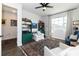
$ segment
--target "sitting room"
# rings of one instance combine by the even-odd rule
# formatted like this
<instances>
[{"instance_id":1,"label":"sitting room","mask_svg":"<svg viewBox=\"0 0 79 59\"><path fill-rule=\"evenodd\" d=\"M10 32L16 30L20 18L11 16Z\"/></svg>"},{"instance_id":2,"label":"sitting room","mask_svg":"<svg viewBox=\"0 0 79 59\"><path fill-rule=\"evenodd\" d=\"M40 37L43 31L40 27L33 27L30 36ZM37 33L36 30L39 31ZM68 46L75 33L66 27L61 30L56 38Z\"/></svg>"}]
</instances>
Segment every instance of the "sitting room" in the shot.
<instances>
[{"instance_id":1,"label":"sitting room","mask_svg":"<svg viewBox=\"0 0 79 59\"><path fill-rule=\"evenodd\" d=\"M17 39L16 43L13 42L15 41L10 41L10 43L5 43L4 47L2 43L3 50L2 48L2 56L79 56L79 50L78 52L79 46L79 15L78 17L79 13L79 3L17 3L11 4L3 3L3 5L9 6L14 8L17 10L16 14L17 12L17 18L16 16L17 24L17 29L16 33L17 33L16 35ZM15 46L15 47L9 50L8 51L6 47L4 51L4 48L7 44L9 48L13 46ZM13 45L11 42L15 43ZM3 35L3 34L4 33L0 34ZM1 41L3 41L2 39Z\"/></svg>"}]
</instances>

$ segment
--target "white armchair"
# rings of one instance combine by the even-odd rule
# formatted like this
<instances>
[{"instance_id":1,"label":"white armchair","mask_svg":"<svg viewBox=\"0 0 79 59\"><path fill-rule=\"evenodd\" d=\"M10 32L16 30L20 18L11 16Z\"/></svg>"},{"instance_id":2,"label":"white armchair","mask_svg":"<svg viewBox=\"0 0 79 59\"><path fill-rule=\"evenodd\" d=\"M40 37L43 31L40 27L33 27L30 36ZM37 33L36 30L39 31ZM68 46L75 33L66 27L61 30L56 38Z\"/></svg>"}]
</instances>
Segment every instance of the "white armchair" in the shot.
<instances>
[{"instance_id":1,"label":"white armchair","mask_svg":"<svg viewBox=\"0 0 79 59\"><path fill-rule=\"evenodd\" d=\"M67 48L69 48L69 46L65 44L60 42L59 45L59 47L53 49L49 49L46 45L44 48L44 56L57 56L63 51Z\"/></svg>"},{"instance_id":2,"label":"white armchair","mask_svg":"<svg viewBox=\"0 0 79 59\"><path fill-rule=\"evenodd\" d=\"M37 33L33 34L33 39L36 41L43 40L44 38L44 34L39 31Z\"/></svg>"}]
</instances>

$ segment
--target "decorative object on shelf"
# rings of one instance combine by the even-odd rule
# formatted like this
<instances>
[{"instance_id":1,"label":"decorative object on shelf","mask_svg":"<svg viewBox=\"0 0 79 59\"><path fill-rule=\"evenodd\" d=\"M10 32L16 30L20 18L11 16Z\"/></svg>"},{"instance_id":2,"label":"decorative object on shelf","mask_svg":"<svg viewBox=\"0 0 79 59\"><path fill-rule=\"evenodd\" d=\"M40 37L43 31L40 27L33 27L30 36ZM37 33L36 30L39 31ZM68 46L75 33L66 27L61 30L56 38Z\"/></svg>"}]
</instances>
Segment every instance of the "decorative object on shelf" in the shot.
<instances>
[{"instance_id":1,"label":"decorative object on shelf","mask_svg":"<svg viewBox=\"0 0 79 59\"><path fill-rule=\"evenodd\" d=\"M17 20L15 20L11 19L11 26L17 26Z\"/></svg>"},{"instance_id":2,"label":"decorative object on shelf","mask_svg":"<svg viewBox=\"0 0 79 59\"><path fill-rule=\"evenodd\" d=\"M39 21L38 26L38 31L40 31L40 32L45 34L45 30L44 23L45 22Z\"/></svg>"},{"instance_id":3,"label":"decorative object on shelf","mask_svg":"<svg viewBox=\"0 0 79 59\"><path fill-rule=\"evenodd\" d=\"M2 24L5 24L5 19L2 19Z\"/></svg>"}]
</instances>

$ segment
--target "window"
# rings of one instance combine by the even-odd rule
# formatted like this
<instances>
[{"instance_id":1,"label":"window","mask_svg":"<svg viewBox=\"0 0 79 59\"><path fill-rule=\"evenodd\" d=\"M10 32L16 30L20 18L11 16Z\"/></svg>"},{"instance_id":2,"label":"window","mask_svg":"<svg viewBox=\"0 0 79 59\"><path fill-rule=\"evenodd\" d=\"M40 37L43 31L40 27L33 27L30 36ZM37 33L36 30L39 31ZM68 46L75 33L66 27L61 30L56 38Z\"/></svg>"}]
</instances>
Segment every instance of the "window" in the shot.
<instances>
[{"instance_id":1,"label":"window","mask_svg":"<svg viewBox=\"0 0 79 59\"><path fill-rule=\"evenodd\" d=\"M65 35L66 28L67 22L67 16L62 16L64 17L60 17L52 19L51 23L52 21L51 28L52 26L51 30L52 36L54 36L58 37L56 36L61 37L65 37L62 35Z\"/></svg>"}]
</instances>

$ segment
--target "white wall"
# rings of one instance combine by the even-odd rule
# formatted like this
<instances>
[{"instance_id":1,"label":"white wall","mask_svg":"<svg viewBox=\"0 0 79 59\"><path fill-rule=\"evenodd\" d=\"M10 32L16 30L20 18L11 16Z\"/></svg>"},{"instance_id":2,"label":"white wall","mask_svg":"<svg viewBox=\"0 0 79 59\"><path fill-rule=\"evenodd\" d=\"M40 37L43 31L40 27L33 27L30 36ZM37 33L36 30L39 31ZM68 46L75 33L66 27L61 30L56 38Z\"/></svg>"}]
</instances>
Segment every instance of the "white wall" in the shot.
<instances>
[{"instance_id":1,"label":"white wall","mask_svg":"<svg viewBox=\"0 0 79 59\"><path fill-rule=\"evenodd\" d=\"M11 26L11 19L16 20L17 20L17 14L15 13L4 11L3 11L2 15L2 19L5 19L5 24L2 24L2 32L3 38L1 39L5 40L15 38L17 38L17 26Z\"/></svg>"},{"instance_id":2,"label":"white wall","mask_svg":"<svg viewBox=\"0 0 79 59\"><path fill-rule=\"evenodd\" d=\"M75 20L79 20L79 8L77 8L77 9L72 11L72 19Z\"/></svg>"},{"instance_id":3,"label":"white wall","mask_svg":"<svg viewBox=\"0 0 79 59\"><path fill-rule=\"evenodd\" d=\"M2 35L2 31L1 27L2 29L2 23L1 25L2 21L1 22L2 18L2 4L0 2L0 35Z\"/></svg>"},{"instance_id":4,"label":"white wall","mask_svg":"<svg viewBox=\"0 0 79 59\"><path fill-rule=\"evenodd\" d=\"M71 11L68 11L67 14L67 22L66 29L66 33L65 37L67 37L72 34L72 16Z\"/></svg>"},{"instance_id":5,"label":"white wall","mask_svg":"<svg viewBox=\"0 0 79 59\"><path fill-rule=\"evenodd\" d=\"M2 4L0 2L0 35L2 35L2 25L1 27L2 23L1 25L2 21L1 22L2 18ZM0 57L1 55L1 43L2 37L0 37Z\"/></svg>"},{"instance_id":6,"label":"white wall","mask_svg":"<svg viewBox=\"0 0 79 59\"><path fill-rule=\"evenodd\" d=\"M17 46L21 46L22 44L22 5L19 3L3 3L3 4L14 8L17 9Z\"/></svg>"},{"instance_id":7,"label":"white wall","mask_svg":"<svg viewBox=\"0 0 79 59\"><path fill-rule=\"evenodd\" d=\"M22 9L22 13L23 11L22 16L23 18L27 18L37 23L38 23L39 19L40 21L40 16L37 15L27 11L28 10Z\"/></svg>"}]
</instances>

